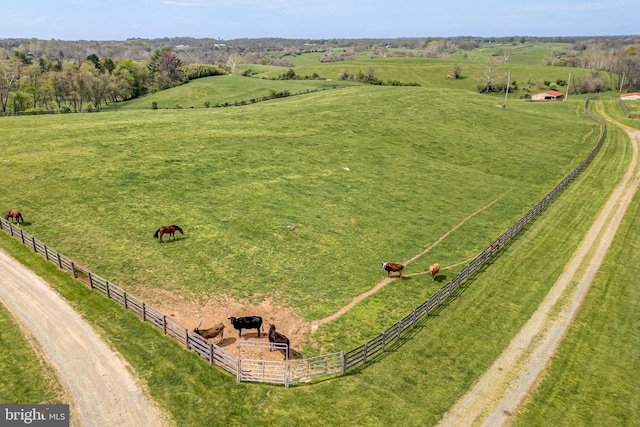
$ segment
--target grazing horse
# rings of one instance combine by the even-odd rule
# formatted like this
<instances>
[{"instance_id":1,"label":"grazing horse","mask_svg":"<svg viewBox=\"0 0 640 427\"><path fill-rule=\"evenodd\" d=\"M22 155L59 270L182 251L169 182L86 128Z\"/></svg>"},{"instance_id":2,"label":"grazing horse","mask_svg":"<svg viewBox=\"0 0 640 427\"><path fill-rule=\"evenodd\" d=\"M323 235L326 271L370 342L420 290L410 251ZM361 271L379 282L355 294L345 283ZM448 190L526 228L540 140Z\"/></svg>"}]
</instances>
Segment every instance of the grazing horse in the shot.
<instances>
[{"instance_id":1,"label":"grazing horse","mask_svg":"<svg viewBox=\"0 0 640 427\"><path fill-rule=\"evenodd\" d=\"M439 272L440 271L440 267L439 263L435 263L429 267L429 272L432 278L432 280L435 280L435 278Z\"/></svg>"},{"instance_id":2,"label":"grazing horse","mask_svg":"<svg viewBox=\"0 0 640 427\"><path fill-rule=\"evenodd\" d=\"M9 218L13 218L16 222L19 225L20 221L24 222L23 218L19 210L7 210L5 215L5 219L9 221Z\"/></svg>"},{"instance_id":3,"label":"grazing horse","mask_svg":"<svg viewBox=\"0 0 640 427\"><path fill-rule=\"evenodd\" d=\"M171 225L169 226L162 226L155 232L154 237L154 238L158 238L159 236L159 241L163 243L162 236L165 234L169 234L170 238L173 237L175 241L175 231L179 231L182 234L184 234L183 230L178 226L176 225Z\"/></svg>"}]
</instances>

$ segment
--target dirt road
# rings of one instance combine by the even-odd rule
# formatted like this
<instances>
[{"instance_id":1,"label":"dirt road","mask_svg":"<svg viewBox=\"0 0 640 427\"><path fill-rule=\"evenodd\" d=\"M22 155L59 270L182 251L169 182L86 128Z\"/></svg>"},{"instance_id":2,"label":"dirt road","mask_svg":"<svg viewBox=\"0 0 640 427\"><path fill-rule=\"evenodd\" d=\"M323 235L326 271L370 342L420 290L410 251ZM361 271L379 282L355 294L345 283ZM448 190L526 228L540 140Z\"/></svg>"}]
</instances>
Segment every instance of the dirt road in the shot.
<instances>
[{"instance_id":1,"label":"dirt road","mask_svg":"<svg viewBox=\"0 0 640 427\"><path fill-rule=\"evenodd\" d=\"M569 328L583 301L614 237L627 208L640 185L640 168L638 162L638 146L640 142L640 131L625 128L631 140L633 152L632 160L625 175L607 201L579 248L538 309L499 357L474 385L445 415L439 426L467 426L478 425L495 427L509 424L518 409L535 386ZM567 287L572 281L579 283L574 290ZM605 116L603 111L599 111L600 116Z\"/></svg>"},{"instance_id":2,"label":"dirt road","mask_svg":"<svg viewBox=\"0 0 640 427\"><path fill-rule=\"evenodd\" d=\"M56 371L70 399L72 425L101 426L164 426L163 417L157 406L142 393L142 389L132 376L125 361L110 349L70 306L39 277L4 252L0 250L0 299L22 326L31 333L40 346L38 350Z\"/></svg>"}]
</instances>

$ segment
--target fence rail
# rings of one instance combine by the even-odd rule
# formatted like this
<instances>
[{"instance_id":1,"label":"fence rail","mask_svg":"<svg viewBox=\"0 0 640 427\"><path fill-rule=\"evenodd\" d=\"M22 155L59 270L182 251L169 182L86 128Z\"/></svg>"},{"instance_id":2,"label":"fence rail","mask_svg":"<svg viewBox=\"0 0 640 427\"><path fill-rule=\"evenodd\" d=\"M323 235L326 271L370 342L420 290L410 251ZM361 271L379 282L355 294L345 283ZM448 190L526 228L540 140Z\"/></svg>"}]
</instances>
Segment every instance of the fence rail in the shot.
<instances>
[{"instance_id":1,"label":"fence rail","mask_svg":"<svg viewBox=\"0 0 640 427\"><path fill-rule=\"evenodd\" d=\"M135 313L145 321L162 329L164 334L170 336L214 365L234 374L239 381L265 382L286 385L307 382L322 376L343 375L350 369L359 365L384 352L389 345L399 340L405 330L414 328L434 310L453 295L460 286L490 260L529 223L539 215L573 180L591 161L602 145L606 136L606 125L604 120L594 115L588 109L589 97L585 101L584 113L601 124L601 134L596 144L585 159L549 193L519 220L459 271L453 279L438 290L410 313L369 341L349 351L322 355L309 358L289 360L277 362L243 359L190 331L178 322L112 283L53 249L9 221L0 217L0 228L52 262L56 263L61 269Z\"/></svg>"}]
</instances>

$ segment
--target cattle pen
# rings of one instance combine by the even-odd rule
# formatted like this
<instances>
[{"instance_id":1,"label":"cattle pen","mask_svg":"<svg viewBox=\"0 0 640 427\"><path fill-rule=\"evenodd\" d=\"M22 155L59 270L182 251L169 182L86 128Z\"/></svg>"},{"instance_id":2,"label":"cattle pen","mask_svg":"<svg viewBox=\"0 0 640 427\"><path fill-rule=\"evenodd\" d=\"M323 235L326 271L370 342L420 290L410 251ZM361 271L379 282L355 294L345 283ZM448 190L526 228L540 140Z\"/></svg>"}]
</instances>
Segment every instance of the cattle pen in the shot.
<instances>
[{"instance_id":1,"label":"cattle pen","mask_svg":"<svg viewBox=\"0 0 640 427\"><path fill-rule=\"evenodd\" d=\"M399 345L402 335L407 329L414 328L445 301L456 294L464 282L475 274L545 209L588 165L598 152L606 137L606 125L604 120L594 115L588 110L589 98L586 98L584 112L600 124L601 132L597 142L584 160L551 191L511 227L482 251L448 282L407 315L375 337L352 350L299 359L272 361L243 359L240 351L238 356L207 340L113 283L92 272L87 268L49 247L18 226L0 217L0 228L74 277L140 316L144 322L149 322L162 330L164 334L172 337L188 349L194 351L211 364L219 367L235 375L238 382L261 382L288 386L308 382L321 377L344 375L351 369L364 364L394 345ZM260 345L249 342L244 345Z\"/></svg>"}]
</instances>

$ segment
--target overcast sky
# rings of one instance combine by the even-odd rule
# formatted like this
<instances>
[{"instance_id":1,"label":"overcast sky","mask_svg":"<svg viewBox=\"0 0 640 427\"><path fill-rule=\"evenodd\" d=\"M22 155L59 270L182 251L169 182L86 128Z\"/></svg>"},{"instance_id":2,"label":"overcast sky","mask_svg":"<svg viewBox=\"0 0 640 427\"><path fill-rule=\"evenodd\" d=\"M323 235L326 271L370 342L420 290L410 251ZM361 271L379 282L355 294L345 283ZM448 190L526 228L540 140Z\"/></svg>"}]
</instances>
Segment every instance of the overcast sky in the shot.
<instances>
[{"instance_id":1,"label":"overcast sky","mask_svg":"<svg viewBox=\"0 0 640 427\"><path fill-rule=\"evenodd\" d=\"M460 0L456 1L436 0L148 0L0 0L0 38L28 38L68 40L124 40L130 38L156 38L180 36L223 39L273 37L310 39L481 36L556 36L635 35L640 34L640 0Z\"/></svg>"}]
</instances>

